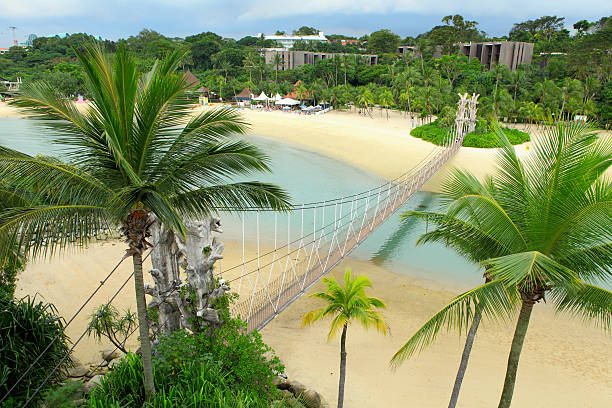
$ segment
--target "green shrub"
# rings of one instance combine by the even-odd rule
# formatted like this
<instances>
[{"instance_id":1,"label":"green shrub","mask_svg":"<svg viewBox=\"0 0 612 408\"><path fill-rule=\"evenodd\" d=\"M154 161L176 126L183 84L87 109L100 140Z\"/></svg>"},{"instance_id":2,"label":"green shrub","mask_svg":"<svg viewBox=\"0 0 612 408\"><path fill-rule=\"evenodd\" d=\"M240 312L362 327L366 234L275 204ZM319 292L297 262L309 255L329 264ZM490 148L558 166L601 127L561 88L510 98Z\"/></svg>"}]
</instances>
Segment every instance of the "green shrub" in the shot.
<instances>
[{"instance_id":1,"label":"green shrub","mask_svg":"<svg viewBox=\"0 0 612 408\"><path fill-rule=\"evenodd\" d=\"M55 307L51 304L38 301L34 298L27 297L19 300L13 299L4 293L0 293L0 396L4 396L26 369L32 364L35 359L53 339L56 335L60 334L58 339L35 365L28 375L11 393L13 403L23 403L42 382L47 375L69 351L69 340L65 334L61 333L64 325L63 319L57 315ZM61 370L56 371L43 390L49 389L52 383L63 377L65 369L72 361L68 358ZM35 400L39 400L43 394L39 393ZM9 402L5 402L5 407L11 406Z\"/></svg>"},{"instance_id":2,"label":"green shrub","mask_svg":"<svg viewBox=\"0 0 612 408\"><path fill-rule=\"evenodd\" d=\"M13 297L16 285L17 276L23 269L25 265L23 258L16 253L9 253L9 255L0 260L0 292L6 293L9 297Z\"/></svg>"},{"instance_id":3,"label":"green shrub","mask_svg":"<svg viewBox=\"0 0 612 408\"><path fill-rule=\"evenodd\" d=\"M257 332L247 333L245 323L239 320L226 318L226 324L212 333L200 333L192 334L186 331L177 331L160 336L158 345L154 349L153 364L157 395L152 407L169 407L196 406L209 407L269 407L270 402L280 394L273 383L274 377L285 370L278 358L274 356L271 349L264 343ZM93 393L89 402L91 408L141 406L144 401L144 382L140 357L133 354L129 354L105 377L101 388Z\"/></svg>"},{"instance_id":4,"label":"green shrub","mask_svg":"<svg viewBox=\"0 0 612 408\"><path fill-rule=\"evenodd\" d=\"M485 121L479 120L475 131L466 135L464 139L463 146L469 147L490 148L500 147L497 137L494 131L490 130L488 123ZM442 145L447 137L451 128L447 127L440 127L437 120L429 124L414 128L411 132L412 136L431 142L438 145ZM529 141L530 137L527 133L514 129L502 128L502 130L512 145L520 144Z\"/></svg>"},{"instance_id":5,"label":"green shrub","mask_svg":"<svg viewBox=\"0 0 612 408\"><path fill-rule=\"evenodd\" d=\"M93 408L137 407L162 408L201 408L267 408L270 404L270 400L253 391L238 389L231 382L227 374L222 371L221 365L209 360L196 358L178 363L175 371L166 371L166 367L160 367L156 364L154 372L156 387L156 394L154 400L144 404L143 368L140 357L129 353L104 379L100 388L94 389L88 398L88 407Z\"/></svg>"},{"instance_id":6,"label":"green shrub","mask_svg":"<svg viewBox=\"0 0 612 408\"><path fill-rule=\"evenodd\" d=\"M260 334L256 331L248 333L244 322L238 319L228 319L223 327L218 330L211 336L204 335L200 337L204 344L203 350L209 353L214 360L221 363L223 371L227 373L234 383L240 388L253 390L261 394L269 394L274 388L272 381L277 375L284 372L284 367L271 348L263 342Z\"/></svg>"}]
</instances>

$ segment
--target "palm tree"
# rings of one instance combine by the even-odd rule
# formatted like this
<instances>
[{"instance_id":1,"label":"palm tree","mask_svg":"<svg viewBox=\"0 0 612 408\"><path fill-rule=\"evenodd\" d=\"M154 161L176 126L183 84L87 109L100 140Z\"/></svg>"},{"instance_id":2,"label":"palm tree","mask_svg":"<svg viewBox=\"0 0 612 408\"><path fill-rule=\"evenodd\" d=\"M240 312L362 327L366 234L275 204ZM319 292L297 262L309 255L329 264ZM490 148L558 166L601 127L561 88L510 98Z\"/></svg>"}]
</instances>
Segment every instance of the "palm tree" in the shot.
<instances>
[{"instance_id":1,"label":"palm tree","mask_svg":"<svg viewBox=\"0 0 612 408\"><path fill-rule=\"evenodd\" d=\"M560 89L562 97L562 103L561 108L559 113L560 117L563 117L566 105L569 99L576 97L580 97L581 100L584 96L580 94L583 92L583 85L579 80L566 77Z\"/></svg>"},{"instance_id":2,"label":"palm tree","mask_svg":"<svg viewBox=\"0 0 612 408\"><path fill-rule=\"evenodd\" d=\"M343 408L343 403L346 369L346 340L347 328L352 321L356 320L365 328L372 326L385 335L387 328L383 317L375 308L381 309L386 307L385 303L379 299L366 296L365 288L373 287L368 277L362 275L352 278L350 268L346 268L343 288L335 279L323 278L323 282L327 285L327 291L314 293L310 296L321 299L327 302L327 306L307 313L303 316L302 327L309 325L325 317L333 318L328 336L328 341L334 337L342 327L339 390L337 408Z\"/></svg>"},{"instance_id":3,"label":"palm tree","mask_svg":"<svg viewBox=\"0 0 612 408\"><path fill-rule=\"evenodd\" d=\"M359 98L358 102L360 106L363 106L365 111L369 111L369 105L373 103L373 97L372 93L369 89L365 88L364 88L359 97Z\"/></svg>"},{"instance_id":4,"label":"palm tree","mask_svg":"<svg viewBox=\"0 0 612 408\"><path fill-rule=\"evenodd\" d=\"M496 131L502 144L496 176L480 183L472 174L458 171L445 183L446 212L414 212L403 214L426 220L437 227L420 237L419 243L435 241L443 243L485 267L488 282L457 297L426 322L393 357L392 364L397 365L434 341L442 327L456 328L462 333L478 314L489 319L509 319L520 309L509 357L499 408L507 408L511 403L520 355L534 305L548 294L557 311L592 320L608 331L612 326L612 292L596 286L594 282L612 279L612 231L609 227L612 216L612 184L603 175L612 163L612 142L598 137L587 124L560 123L550 127L534 144L534 152L527 163L519 160L514 149L498 127Z\"/></svg>"},{"instance_id":5,"label":"palm tree","mask_svg":"<svg viewBox=\"0 0 612 408\"><path fill-rule=\"evenodd\" d=\"M273 63L275 67L275 83L278 83L278 74L279 66L281 66L283 62L281 57L280 54L276 53L275 54L273 59Z\"/></svg>"},{"instance_id":6,"label":"palm tree","mask_svg":"<svg viewBox=\"0 0 612 408\"><path fill-rule=\"evenodd\" d=\"M0 260L16 240L23 246L23 252L32 256L51 254L72 242L82 245L104 226L120 225L127 242L126 256L132 257L146 395L149 399L155 393L151 363L151 351L142 273L142 254L151 245L147 240L154 215L167 227L185 235L184 217L200 217L215 211L215 206L234 208L249 206L264 206L279 209L286 208L288 195L277 186L255 182L229 182L233 176L256 171L269 171L266 156L252 145L239 140L231 140L232 135L246 131L246 125L235 111L226 108L208 112L191 118L190 102L185 96L188 85L182 75L176 72L183 54L177 51L161 62L156 62L150 72L139 76L132 58L121 45L112 59L95 46L87 46L84 51L75 50L87 76L92 103L88 111L80 112L50 84L42 82L28 84L14 103L60 131L55 142L65 147L69 163L26 155L6 148L0 148L0 177L19 190L32 191L45 198L45 205L10 208L0 213Z\"/></svg>"},{"instance_id":7,"label":"palm tree","mask_svg":"<svg viewBox=\"0 0 612 408\"><path fill-rule=\"evenodd\" d=\"M385 89L381 94L379 98L379 103L386 109L387 121L389 118L389 109L390 105L394 103L394 99L392 94L390 90L389 89Z\"/></svg>"}]
</instances>

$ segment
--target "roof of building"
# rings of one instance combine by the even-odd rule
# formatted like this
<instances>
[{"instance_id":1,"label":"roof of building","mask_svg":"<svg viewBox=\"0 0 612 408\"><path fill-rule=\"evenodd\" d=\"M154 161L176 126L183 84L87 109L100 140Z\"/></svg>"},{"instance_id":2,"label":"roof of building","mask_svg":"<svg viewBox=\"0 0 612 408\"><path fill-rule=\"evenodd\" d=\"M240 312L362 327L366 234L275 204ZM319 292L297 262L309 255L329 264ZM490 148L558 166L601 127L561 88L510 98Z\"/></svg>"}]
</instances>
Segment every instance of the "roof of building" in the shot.
<instances>
[{"instance_id":1,"label":"roof of building","mask_svg":"<svg viewBox=\"0 0 612 408\"><path fill-rule=\"evenodd\" d=\"M187 82L190 87L194 87L200 84L200 80L189 70L188 71L184 73L183 78L185 78Z\"/></svg>"},{"instance_id":2,"label":"roof of building","mask_svg":"<svg viewBox=\"0 0 612 408\"><path fill-rule=\"evenodd\" d=\"M323 32L319 32L318 35L264 35L265 40L272 40L279 41L286 40L299 41L297 40L306 41L327 41L327 38L325 37ZM259 37L262 35L260 34L257 36Z\"/></svg>"},{"instance_id":3,"label":"roof of building","mask_svg":"<svg viewBox=\"0 0 612 408\"><path fill-rule=\"evenodd\" d=\"M235 99L250 99L251 97L251 90L248 88L244 88L240 93L234 96Z\"/></svg>"}]
</instances>

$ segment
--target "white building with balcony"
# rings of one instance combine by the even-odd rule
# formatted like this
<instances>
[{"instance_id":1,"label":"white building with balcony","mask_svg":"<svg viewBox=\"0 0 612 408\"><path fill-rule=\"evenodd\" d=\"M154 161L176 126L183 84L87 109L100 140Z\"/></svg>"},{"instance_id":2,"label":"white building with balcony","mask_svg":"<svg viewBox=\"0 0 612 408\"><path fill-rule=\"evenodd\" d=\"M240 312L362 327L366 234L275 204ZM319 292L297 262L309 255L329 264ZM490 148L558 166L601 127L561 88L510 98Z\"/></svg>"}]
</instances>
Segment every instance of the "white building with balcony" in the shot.
<instances>
[{"instance_id":1,"label":"white building with balcony","mask_svg":"<svg viewBox=\"0 0 612 408\"><path fill-rule=\"evenodd\" d=\"M321 30L317 35L265 35L259 32L256 37L261 38L262 34L265 40L272 40L277 42L281 44L283 48L287 49L292 48L294 43L297 41L303 41L307 42L309 41L322 42L326 42L328 41Z\"/></svg>"}]
</instances>

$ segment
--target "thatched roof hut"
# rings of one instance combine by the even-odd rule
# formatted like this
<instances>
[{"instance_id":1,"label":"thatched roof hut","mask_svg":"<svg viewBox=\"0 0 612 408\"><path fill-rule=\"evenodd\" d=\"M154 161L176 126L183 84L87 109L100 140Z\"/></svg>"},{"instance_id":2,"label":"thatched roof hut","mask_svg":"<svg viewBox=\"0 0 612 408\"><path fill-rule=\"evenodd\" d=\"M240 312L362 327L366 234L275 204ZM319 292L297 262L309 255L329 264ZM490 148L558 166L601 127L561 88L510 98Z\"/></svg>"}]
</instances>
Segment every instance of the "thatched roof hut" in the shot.
<instances>
[{"instance_id":1,"label":"thatched roof hut","mask_svg":"<svg viewBox=\"0 0 612 408\"><path fill-rule=\"evenodd\" d=\"M246 101L251 99L251 94L252 94L249 88L244 88L241 92L234 96L233 99L237 101Z\"/></svg>"}]
</instances>

